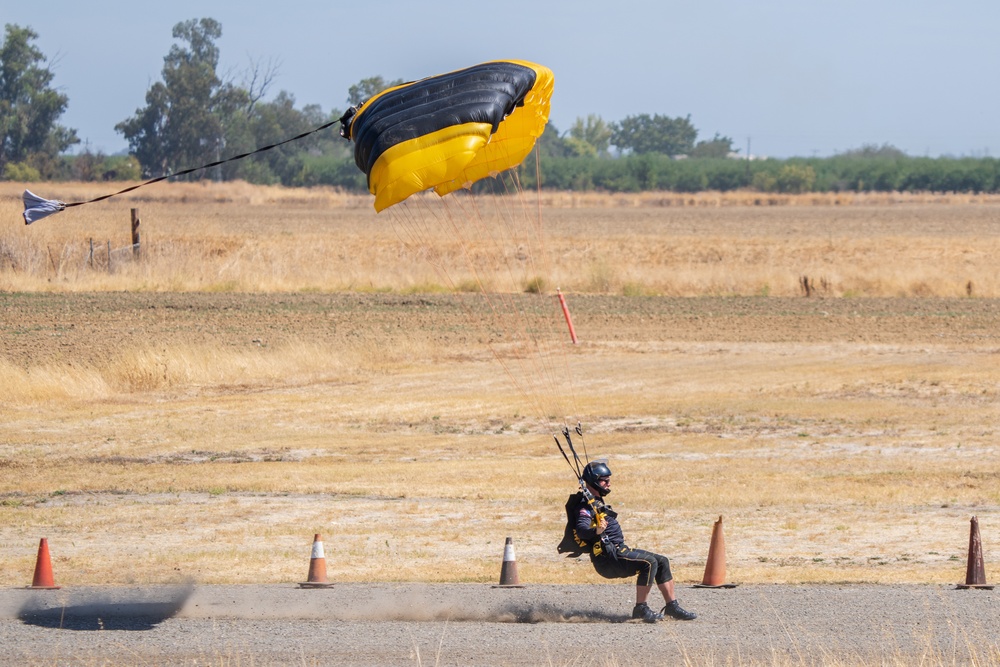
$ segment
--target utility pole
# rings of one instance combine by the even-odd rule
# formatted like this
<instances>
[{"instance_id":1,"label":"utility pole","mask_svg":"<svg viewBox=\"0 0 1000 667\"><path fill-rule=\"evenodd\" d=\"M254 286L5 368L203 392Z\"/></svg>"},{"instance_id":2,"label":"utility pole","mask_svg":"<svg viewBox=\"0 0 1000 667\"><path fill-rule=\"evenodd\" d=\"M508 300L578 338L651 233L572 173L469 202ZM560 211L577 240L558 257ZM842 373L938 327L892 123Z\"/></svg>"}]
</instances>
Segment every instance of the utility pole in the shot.
<instances>
[{"instance_id":1,"label":"utility pole","mask_svg":"<svg viewBox=\"0 0 1000 667\"><path fill-rule=\"evenodd\" d=\"M747 142L746 167L746 174L745 178L746 184L748 187L751 183L750 169L751 151L751 139L748 135Z\"/></svg>"}]
</instances>

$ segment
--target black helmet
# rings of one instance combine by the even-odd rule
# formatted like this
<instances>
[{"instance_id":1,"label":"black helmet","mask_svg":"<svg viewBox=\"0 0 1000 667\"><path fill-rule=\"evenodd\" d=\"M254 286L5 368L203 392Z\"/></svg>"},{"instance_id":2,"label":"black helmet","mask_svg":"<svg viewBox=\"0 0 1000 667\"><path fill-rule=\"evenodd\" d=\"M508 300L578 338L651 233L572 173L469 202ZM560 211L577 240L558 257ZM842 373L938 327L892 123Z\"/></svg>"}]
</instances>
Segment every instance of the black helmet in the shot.
<instances>
[{"instance_id":1,"label":"black helmet","mask_svg":"<svg viewBox=\"0 0 1000 667\"><path fill-rule=\"evenodd\" d=\"M602 497L607 495L611 491L600 488L599 481L601 477L610 477L612 474L607 464L606 459L597 459L590 462L584 467L582 477L583 481L598 492Z\"/></svg>"}]
</instances>

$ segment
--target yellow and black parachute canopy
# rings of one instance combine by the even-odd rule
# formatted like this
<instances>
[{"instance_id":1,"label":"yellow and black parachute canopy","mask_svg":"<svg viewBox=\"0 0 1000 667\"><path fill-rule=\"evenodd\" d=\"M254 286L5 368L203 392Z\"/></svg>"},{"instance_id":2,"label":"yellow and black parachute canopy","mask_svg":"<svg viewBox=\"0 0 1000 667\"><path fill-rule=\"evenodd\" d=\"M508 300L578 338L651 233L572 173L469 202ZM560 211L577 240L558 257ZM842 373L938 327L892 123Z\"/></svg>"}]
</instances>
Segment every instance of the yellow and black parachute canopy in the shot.
<instances>
[{"instance_id":1,"label":"yellow and black parachute canopy","mask_svg":"<svg viewBox=\"0 0 1000 667\"><path fill-rule=\"evenodd\" d=\"M355 142L355 163L368 177L369 190L375 195L375 209L379 211L402 201L411 195L432 188L441 196L520 164L530 152L547 123L553 86L553 73L547 68L527 61L503 60L486 63L390 88L365 101L354 114L344 120L341 134Z\"/></svg>"}]
</instances>

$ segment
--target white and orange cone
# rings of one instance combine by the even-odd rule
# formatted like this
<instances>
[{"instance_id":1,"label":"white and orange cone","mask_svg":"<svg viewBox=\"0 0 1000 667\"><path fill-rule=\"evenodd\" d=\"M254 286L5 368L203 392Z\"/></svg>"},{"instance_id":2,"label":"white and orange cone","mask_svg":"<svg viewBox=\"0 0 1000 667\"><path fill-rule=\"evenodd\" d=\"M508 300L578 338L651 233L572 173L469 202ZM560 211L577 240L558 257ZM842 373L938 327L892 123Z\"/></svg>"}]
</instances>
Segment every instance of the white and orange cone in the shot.
<instances>
[{"instance_id":1,"label":"white and orange cone","mask_svg":"<svg viewBox=\"0 0 1000 667\"><path fill-rule=\"evenodd\" d=\"M315 534L312 550L307 581L298 583L300 588L324 588L334 585L327 580L326 566L324 550L321 534Z\"/></svg>"},{"instance_id":2,"label":"white and orange cone","mask_svg":"<svg viewBox=\"0 0 1000 667\"><path fill-rule=\"evenodd\" d=\"M499 588L523 588L524 586L520 584L515 553L511 537L506 537L499 585L493 586Z\"/></svg>"}]
</instances>

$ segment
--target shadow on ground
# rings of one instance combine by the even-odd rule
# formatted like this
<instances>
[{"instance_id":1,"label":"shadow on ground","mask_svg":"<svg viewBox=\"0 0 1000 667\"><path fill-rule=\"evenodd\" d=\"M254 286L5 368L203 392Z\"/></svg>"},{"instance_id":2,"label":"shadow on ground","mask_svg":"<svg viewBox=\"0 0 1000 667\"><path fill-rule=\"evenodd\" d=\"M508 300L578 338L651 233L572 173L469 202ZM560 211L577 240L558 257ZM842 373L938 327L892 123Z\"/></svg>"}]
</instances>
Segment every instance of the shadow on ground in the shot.
<instances>
[{"instance_id":1,"label":"shadow on ground","mask_svg":"<svg viewBox=\"0 0 1000 667\"><path fill-rule=\"evenodd\" d=\"M61 604L39 598L30 599L18 611L17 618L27 625L59 629L86 631L113 630L138 631L150 630L179 612L192 592L192 587L157 591L157 599L150 600L148 595L131 599L112 594L97 594L71 604Z\"/></svg>"},{"instance_id":2,"label":"shadow on ground","mask_svg":"<svg viewBox=\"0 0 1000 667\"><path fill-rule=\"evenodd\" d=\"M534 605L530 606L510 605L500 610L497 617L493 620L497 622L528 623L617 623L631 621L631 615L615 614L592 610L558 608L553 605Z\"/></svg>"}]
</instances>

